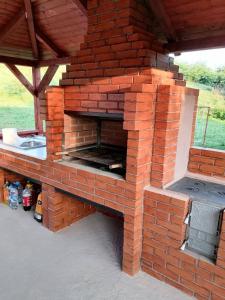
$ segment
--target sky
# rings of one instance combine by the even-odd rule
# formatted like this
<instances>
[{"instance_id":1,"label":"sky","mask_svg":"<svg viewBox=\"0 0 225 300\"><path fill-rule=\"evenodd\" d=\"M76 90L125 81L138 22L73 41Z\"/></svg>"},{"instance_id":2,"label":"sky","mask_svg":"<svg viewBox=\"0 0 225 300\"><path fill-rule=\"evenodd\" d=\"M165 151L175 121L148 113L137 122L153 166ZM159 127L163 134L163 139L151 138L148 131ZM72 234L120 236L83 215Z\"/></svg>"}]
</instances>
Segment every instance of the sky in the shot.
<instances>
[{"instance_id":1,"label":"sky","mask_svg":"<svg viewBox=\"0 0 225 300\"><path fill-rule=\"evenodd\" d=\"M198 63L204 63L209 67L215 69L222 66L225 66L225 48L221 49L217 49L201 51L196 51L183 53L179 56L175 58L176 63L181 63L179 62L191 64Z\"/></svg>"}]
</instances>

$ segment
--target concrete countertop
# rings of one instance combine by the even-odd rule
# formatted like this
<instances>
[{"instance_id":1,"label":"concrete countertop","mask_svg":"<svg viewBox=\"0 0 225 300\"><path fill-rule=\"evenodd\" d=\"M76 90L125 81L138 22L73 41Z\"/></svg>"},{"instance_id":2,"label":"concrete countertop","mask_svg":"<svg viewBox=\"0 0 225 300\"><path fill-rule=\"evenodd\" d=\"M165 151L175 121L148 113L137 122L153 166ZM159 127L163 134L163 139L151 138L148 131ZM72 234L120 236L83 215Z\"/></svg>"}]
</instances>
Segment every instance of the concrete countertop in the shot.
<instances>
[{"instance_id":1,"label":"concrete countertop","mask_svg":"<svg viewBox=\"0 0 225 300\"><path fill-rule=\"evenodd\" d=\"M47 156L47 154L46 147L43 147L34 149L30 149L26 150L17 148L16 147L4 144L3 143L1 139L0 142L0 149L8 150L9 151L20 154L30 157L36 158L42 160L46 160Z\"/></svg>"}]
</instances>

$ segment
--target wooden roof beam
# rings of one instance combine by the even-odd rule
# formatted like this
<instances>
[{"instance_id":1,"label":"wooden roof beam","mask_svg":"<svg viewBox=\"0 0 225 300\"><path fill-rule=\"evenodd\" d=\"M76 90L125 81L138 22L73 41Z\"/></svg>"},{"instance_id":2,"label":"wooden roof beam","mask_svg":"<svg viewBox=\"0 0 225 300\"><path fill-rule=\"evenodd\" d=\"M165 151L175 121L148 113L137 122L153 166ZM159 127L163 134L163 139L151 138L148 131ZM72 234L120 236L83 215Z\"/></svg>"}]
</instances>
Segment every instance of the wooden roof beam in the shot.
<instances>
[{"instance_id":1,"label":"wooden roof beam","mask_svg":"<svg viewBox=\"0 0 225 300\"><path fill-rule=\"evenodd\" d=\"M72 2L76 5L83 15L87 16L87 0L72 0Z\"/></svg>"},{"instance_id":2,"label":"wooden roof beam","mask_svg":"<svg viewBox=\"0 0 225 300\"><path fill-rule=\"evenodd\" d=\"M49 85L55 74L58 69L58 65L54 65L56 66L49 66L47 70L38 87L38 91L37 89L38 94L42 92L45 88L45 87Z\"/></svg>"},{"instance_id":3,"label":"wooden roof beam","mask_svg":"<svg viewBox=\"0 0 225 300\"><path fill-rule=\"evenodd\" d=\"M63 57L67 57L67 55L52 42L44 33L42 33L40 29L36 28L36 34L37 40L43 44L56 58Z\"/></svg>"},{"instance_id":4,"label":"wooden roof beam","mask_svg":"<svg viewBox=\"0 0 225 300\"><path fill-rule=\"evenodd\" d=\"M164 45L167 50L171 53L182 52L194 51L201 50L213 49L218 48L224 48L225 46L225 35L219 35L221 36L216 36L208 37L197 39L179 41L175 42L171 42L167 44Z\"/></svg>"},{"instance_id":5,"label":"wooden roof beam","mask_svg":"<svg viewBox=\"0 0 225 300\"><path fill-rule=\"evenodd\" d=\"M71 64L72 57L63 57L61 58L56 58L52 59L40 60L38 61L37 66L40 67L55 65L60 65Z\"/></svg>"},{"instance_id":6,"label":"wooden roof beam","mask_svg":"<svg viewBox=\"0 0 225 300\"><path fill-rule=\"evenodd\" d=\"M22 8L12 17L11 17L9 22L4 26L0 29L0 43L2 43L4 39L8 37L8 35L16 29L20 24L25 17L25 12L24 8Z\"/></svg>"},{"instance_id":7,"label":"wooden roof beam","mask_svg":"<svg viewBox=\"0 0 225 300\"><path fill-rule=\"evenodd\" d=\"M39 57L39 53L36 36L35 32L35 28L33 12L32 5L30 0L24 0L25 7L26 11L26 15L28 27L30 37L31 41L33 54L34 58L38 58Z\"/></svg>"},{"instance_id":8,"label":"wooden roof beam","mask_svg":"<svg viewBox=\"0 0 225 300\"><path fill-rule=\"evenodd\" d=\"M37 63L37 61L27 59L11 57L0 55L0 63L11 64L26 66L35 66Z\"/></svg>"},{"instance_id":9,"label":"wooden roof beam","mask_svg":"<svg viewBox=\"0 0 225 300\"><path fill-rule=\"evenodd\" d=\"M35 95L35 91L33 86L26 78L17 67L13 64L5 64L6 66L14 75L22 84L32 95Z\"/></svg>"},{"instance_id":10,"label":"wooden roof beam","mask_svg":"<svg viewBox=\"0 0 225 300\"><path fill-rule=\"evenodd\" d=\"M176 41L177 39L177 37L171 22L169 17L162 2L162 0L147 0L147 2L156 18L161 25L162 28L169 42L170 41Z\"/></svg>"}]
</instances>

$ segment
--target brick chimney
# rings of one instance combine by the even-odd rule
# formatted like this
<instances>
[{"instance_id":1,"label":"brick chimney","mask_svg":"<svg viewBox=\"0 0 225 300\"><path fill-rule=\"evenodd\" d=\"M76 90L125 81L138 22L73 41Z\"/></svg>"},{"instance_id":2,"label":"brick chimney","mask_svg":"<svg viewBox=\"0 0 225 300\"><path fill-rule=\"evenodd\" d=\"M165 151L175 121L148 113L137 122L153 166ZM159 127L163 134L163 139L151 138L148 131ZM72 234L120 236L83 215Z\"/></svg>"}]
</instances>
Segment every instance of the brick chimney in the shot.
<instances>
[{"instance_id":1,"label":"brick chimney","mask_svg":"<svg viewBox=\"0 0 225 300\"><path fill-rule=\"evenodd\" d=\"M166 183L172 179L174 170L172 162L176 151L176 143L180 118L181 93L185 92L180 88L185 85L182 75L178 73L178 67L173 64L173 59L167 55L162 45L152 32L153 20L149 10L144 0L89 0L88 5L88 30L85 38L85 42L81 45L81 49L73 59L72 65L68 66L61 82L64 96L63 103L65 111L82 111L91 112L124 113L123 130L143 130L148 131L148 139L151 139L150 147L154 155L151 179L154 185L159 186ZM157 132L153 142L153 133L155 126L155 116ZM170 121L167 117L173 112L175 116ZM176 94L176 102L170 96L172 90L172 95ZM155 105L158 109L155 115ZM166 147L167 153L162 153ZM177 123L172 126L171 121ZM170 105L171 100L175 105ZM172 156L166 157L173 152ZM165 169L169 166L170 171ZM67 116L67 126L69 121Z\"/></svg>"},{"instance_id":2,"label":"brick chimney","mask_svg":"<svg viewBox=\"0 0 225 300\"><path fill-rule=\"evenodd\" d=\"M118 0L102 0L96 1L92 0L88 2L88 31L85 38L85 42L81 45L81 49L74 58L71 66L68 66L67 71L63 76L62 85L88 85L96 83L97 80L100 85L109 85L107 90L101 88L98 92L102 93L112 91L120 91L127 88L132 84L139 83L165 83L174 84L177 79L182 78L182 76L177 74L178 68L173 65L173 59L166 55L162 45L152 33L152 26L153 22L144 0L128 0L122 1ZM159 68L160 70L171 71L170 73L161 73L149 68ZM97 109L104 109L103 105L99 105ZM104 81L99 81L100 77L101 78L107 78ZM90 100L100 101L101 100L91 98ZM117 109L122 109L118 105ZM84 103L81 107L85 107Z\"/></svg>"}]
</instances>

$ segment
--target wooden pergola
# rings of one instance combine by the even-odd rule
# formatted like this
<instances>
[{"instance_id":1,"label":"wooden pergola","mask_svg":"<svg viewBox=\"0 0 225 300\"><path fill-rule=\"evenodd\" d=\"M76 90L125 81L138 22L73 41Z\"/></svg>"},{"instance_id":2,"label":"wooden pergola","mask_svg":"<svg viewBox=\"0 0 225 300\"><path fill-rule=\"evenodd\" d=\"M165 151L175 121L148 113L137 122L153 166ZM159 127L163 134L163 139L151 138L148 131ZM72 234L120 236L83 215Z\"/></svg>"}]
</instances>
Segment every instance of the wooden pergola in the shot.
<instances>
[{"instance_id":1,"label":"wooden pergola","mask_svg":"<svg viewBox=\"0 0 225 300\"><path fill-rule=\"evenodd\" d=\"M166 39L165 42L165 49L169 52L175 53L188 51L201 50L225 47L225 0L156 0L146 0L151 8L151 9L158 21Z\"/></svg>"},{"instance_id":2,"label":"wooden pergola","mask_svg":"<svg viewBox=\"0 0 225 300\"><path fill-rule=\"evenodd\" d=\"M60 64L69 64L72 58L79 49L87 30L87 0L0 0L0 63L4 63L9 69L34 97L35 109L36 128L38 131L43 130L39 116L39 107L38 103L40 94L51 81ZM154 23L157 28L156 32L159 32L159 38L164 44L165 52L181 53L179 52L222 47L225 47L225 1L223 0L150 0L145 0L149 11L149 18L154 19ZM15 65L32 66L33 82L29 82ZM40 74L40 67L47 66L47 70L41 81ZM123 1L121 0L110 0L113 1Z\"/></svg>"},{"instance_id":3,"label":"wooden pergola","mask_svg":"<svg viewBox=\"0 0 225 300\"><path fill-rule=\"evenodd\" d=\"M40 94L51 81L55 74L60 64L69 64L71 59L79 48L87 29L87 17L86 2L77 0L68 1L66 0L52 0L48 1L38 0L0 0L0 63L4 63L8 68L34 97L35 116L36 128L38 132L42 131L42 123L40 119L39 108L38 102ZM20 65L32 67L32 83L30 83L24 75L19 70L16 65ZM40 67L47 66L47 71L41 80Z\"/></svg>"}]
</instances>

